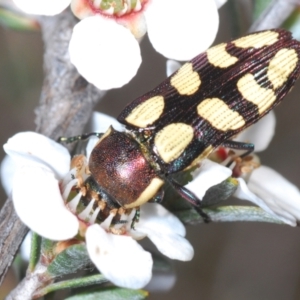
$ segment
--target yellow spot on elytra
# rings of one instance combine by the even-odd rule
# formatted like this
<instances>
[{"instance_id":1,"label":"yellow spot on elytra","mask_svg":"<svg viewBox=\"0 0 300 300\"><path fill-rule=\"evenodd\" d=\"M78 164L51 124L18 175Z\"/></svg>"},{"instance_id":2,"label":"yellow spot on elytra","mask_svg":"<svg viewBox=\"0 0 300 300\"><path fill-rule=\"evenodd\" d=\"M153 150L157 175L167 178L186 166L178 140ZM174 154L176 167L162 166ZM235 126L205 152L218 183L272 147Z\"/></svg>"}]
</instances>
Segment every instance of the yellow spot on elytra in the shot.
<instances>
[{"instance_id":1,"label":"yellow spot on elytra","mask_svg":"<svg viewBox=\"0 0 300 300\"><path fill-rule=\"evenodd\" d=\"M238 80L237 87L239 91L246 100L256 105L257 105L259 113L260 114L264 113L276 100L276 96L273 90L264 88L259 85L252 74L248 73Z\"/></svg>"},{"instance_id":2,"label":"yellow spot on elytra","mask_svg":"<svg viewBox=\"0 0 300 300\"><path fill-rule=\"evenodd\" d=\"M156 121L161 115L163 111L164 107L164 100L163 96L155 96L151 98L150 98L143 102L133 109L131 113L127 116L125 120L129 123L135 126L141 127L142 128L146 127Z\"/></svg>"},{"instance_id":3,"label":"yellow spot on elytra","mask_svg":"<svg viewBox=\"0 0 300 300\"><path fill-rule=\"evenodd\" d=\"M164 162L168 163L174 160L179 157L192 140L194 135L194 131L191 126L183 123L173 123L168 125L158 132L155 137L154 143L157 151L159 155L163 160Z\"/></svg>"},{"instance_id":4,"label":"yellow spot on elytra","mask_svg":"<svg viewBox=\"0 0 300 300\"><path fill-rule=\"evenodd\" d=\"M172 76L170 82L173 87L177 90L180 95L192 95L196 92L197 92L201 84L200 76L197 72L193 71L193 67L192 63L186 63L180 68L174 76Z\"/></svg>"},{"instance_id":5,"label":"yellow spot on elytra","mask_svg":"<svg viewBox=\"0 0 300 300\"><path fill-rule=\"evenodd\" d=\"M226 50L226 43L222 43L207 50L206 54L209 62L216 67L225 68L226 68L234 64L238 61L238 58L229 54Z\"/></svg>"},{"instance_id":6,"label":"yellow spot on elytra","mask_svg":"<svg viewBox=\"0 0 300 300\"><path fill-rule=\"evenodd\" d=\"M249 48L251 47L256 48L260 48L265 46L269 46L277 42L278 40L279 34L278 32L270 31L265 31L263 32L256 33L243 37L242 37L234 41L233 42L234 45L241 48Z\"/></svg>"},{"instance_id":7,"label":"yellow spot on elytra","mask_svg":"<svg viewBox=\"0 0 300 300\"><path fill-rule=\"evenodd\" d=\"M287 80L289 76L293 71L296 67L298 60L298 56L295 50L293 49L288 49L284 48L284 49L279 50L276 54L271 60L268 68L267 75L269 79L272 83L275 89L281 87Z\"/></svg>"},{"instance_id":8,"label":"yellow spot on elytra","mask_svg":"<svg viewBox=\"0 0 300 300\"><path fill-rule=\"evenodd\" d=\"M233 111L224 101L218 98L209 98L202 101L197 107L197 114L206 120L215 128L222 131L233 130L239 129L245 125L245 120L237 111Z\"/></svg>"},{"instance_id":9,"label":"yellow spot on elytra","mask_svg":"<svg viewBox=\"0 0 300 300\"><path fill-rule=\"evenodd\" d=\"M164 181L158 177L154 177L151 181L149 185L144 190L140 195L137 200L129 204L123 206L127 209L137 207L147 202L155 196L161 187L164 183Z\"/></svg>"}]
</instances>

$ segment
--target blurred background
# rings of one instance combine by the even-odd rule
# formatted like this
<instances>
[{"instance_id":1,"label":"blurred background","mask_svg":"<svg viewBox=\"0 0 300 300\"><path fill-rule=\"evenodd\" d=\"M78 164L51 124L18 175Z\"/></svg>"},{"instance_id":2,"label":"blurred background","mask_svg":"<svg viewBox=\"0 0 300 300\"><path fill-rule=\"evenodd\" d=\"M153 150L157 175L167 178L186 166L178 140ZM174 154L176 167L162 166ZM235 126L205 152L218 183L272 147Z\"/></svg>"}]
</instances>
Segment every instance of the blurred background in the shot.
<instances>
[{"instance_id":1,"label":"blurred background","mask_svg":"<svg viewBox=\"0 0 300 300\"><path fill-rule=\"evenodd\" d=\"M216 299L220 300L239 299L274 299L300 299L300 228L267 224L238 223L226 224L211 224L187 227L187 237L195 249L194 259L190 262L172 262L177 279L172 289L165 293L153 291L148 299ZM39 33L19 32L0 27L0 144L3 145L10 136L20 131L35 130L34 111L39 99L43 77L42 63L43 59L43 44ZM262 164L270 166L300 188L300 79L292 91L287 97L283 104L276 109L277 123L276 134L268 149L260 154ZM109 91L98 106L95 109L116 117L126 103L153 88L165 78L165 58L155 52L146 37L141 43L143 63L136 77L128 84L121 89ZM220 11L220 30L215 43L226 41L233 37L232 27L235 20L229 19L227 4ZM3 285L1 295L5 294L5 290L10 290L15 283L12 275ZM240 34L244 34L251 23L247 13L239 18L244 18L244 28L240 28ZM1 206L7 197L1 189L0 200ZM4 150L0 150L0 160L4 155Z\"/></svg>"}]
</instances>

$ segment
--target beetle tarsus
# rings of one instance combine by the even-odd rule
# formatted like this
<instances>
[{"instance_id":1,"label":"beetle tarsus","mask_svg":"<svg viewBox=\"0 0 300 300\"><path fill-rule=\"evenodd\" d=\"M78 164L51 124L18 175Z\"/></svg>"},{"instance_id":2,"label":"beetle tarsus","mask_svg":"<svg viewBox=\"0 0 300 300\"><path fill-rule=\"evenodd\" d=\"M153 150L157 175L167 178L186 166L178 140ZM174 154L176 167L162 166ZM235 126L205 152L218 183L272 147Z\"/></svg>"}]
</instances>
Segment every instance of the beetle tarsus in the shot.
<instances>
[{"instance_id":1,"label":"beetle tarsus","mask_svg":"<svg viewBox=\"0 0 300 300\"><path fill-rule=\"evenodd\" d=\"M209 223L211 220L209 216L202 210L202 203L200 199L191 191L186 188L177 182L173 179L172 178L168 178L168 180L171 185L177 192L180 196L193 205L193 206L197 212L203 219L205 223Z\"/></svg>"},{"instance_id":2,"label":"beetle tarsus","mask_svg":"<svg viewBox=\"0 0 300 300\"><path fill-rule=\"evenodd\" d=\"M206 223L210 223L212 221L209 215L204 212L201 207L197 206L199 207L196 206L194 207L197 212L202 218L205 224Z\"/></svg>"},{"instance_id":3,"label":"beetle tarsus","mask_svg":"<svg viewBox=\"0 0 300 300\"><path fill-rule=\"evenodd\" d=\"M65 143L67 144L75 142L82 140L85 140L92 136L95 136L99 138L103 135L103 133L93 132L89 133L86 133L84 134L71 137L59 137L57 140L58 143Z\"/></svg>"},{"instance_id":4,"label":"beetle tarsus","mask_svg":"<svg viewBox=\"0 0 300 300\"><path fill-rule=\"evenodd\" d=\"M131 223L131 229L135 230L135 225L138 221L139 223L140 215L140 207L136 207L135 209L136 209L134 216Z\"/></svg>"}]
</instances>

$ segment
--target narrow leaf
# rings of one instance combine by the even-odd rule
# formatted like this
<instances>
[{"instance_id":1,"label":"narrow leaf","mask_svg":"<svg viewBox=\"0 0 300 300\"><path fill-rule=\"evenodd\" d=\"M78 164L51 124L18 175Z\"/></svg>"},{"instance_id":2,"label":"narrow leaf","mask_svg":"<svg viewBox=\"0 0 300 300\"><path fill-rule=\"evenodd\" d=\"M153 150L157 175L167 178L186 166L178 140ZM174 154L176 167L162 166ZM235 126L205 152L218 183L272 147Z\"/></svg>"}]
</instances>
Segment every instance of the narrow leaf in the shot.
<instances>
[{"instance_id":1,"label":"narrow leaf","mask_svg":"<svg viewBox=\"0 0 300 300\"><path fill-rule=\"evenodd\" d=\"M80 270L91 264L89 257L87 253L85 245L78 244L69 247L65 250L58 254L54 259L49 265L47 269L51 276L55 277L68 274L75 273Z\"/></svg>"},{"instance_id":2,"label":"narrow leaf","mask_svg":"<svg viewBox=\"0 0 300 300\"><path fill-rule=\"evenodd\" d=\"M226 200L231 196L233 195L236 190L239 183L238 182L235 178L227 178L229 179L225 180L219 184L212 187L207 190L205 195L202 200L202 204L204 207L214 205L218 203Z\"/></svg>"},{"instance_id":3,"label":"narrow leaf","mask_svg":"<svg viewBox=\"0 0 300 300\"><path fill-rule=\"evenodd\" d=\"M68 280L63 281L51 284L44 288L39 290L35 295L38 298L43 296L51 292L52 292L63 289L70 288L76 288L89 286L98 284L99 285L108 282L106 278L105 279L103 275L100 274L96 274L98 275L95 275L79 278Z\"/></svg>"},{"instance_id":4,"label":"narrow leaf","mask_svg":"<svg viewBox=\"0 0 300 300\"><path fill-rule=\"evenodd\" d=\"M30 272L33 272L37 263L38 262L40 257L41 249L42 238L37 234L33 232L32 231L31 243L31 247L29 264L28 268Z\"/></svg>"},{"instance_id":5,"label":"narrow leaf","mask_svg":"<svg viewBox=\"0 0 300 300\"><path fill-rule=\"evenodd\" d=\"M148 292L143 290L135 290L122 288L118 288L112 287L114 288L107 288L100 290L94 291L90 293L87 293L81 294L67 298L65 299L68 300L100 300L98 299L105 300L140 300L144 299L148 296Z\"/></svg>"},{"instance_id":6,"label":"narrow leaf","mask_svg":"<svg viewBox=\"0 0 300 300\"><path fill-rule=\"evenodd\" d=\"M212 222L237 222L241 221L246 222L244 221L251 222L262 222L280 224L284 224L282 221L272 216L260 208L252 206L224 206L214 209L202 209L210 218ZM192 224L203 223L203 219L192 209L187 210L177 211L175 213L184 223L188 224Z\"/></svg>"}]
</instances>

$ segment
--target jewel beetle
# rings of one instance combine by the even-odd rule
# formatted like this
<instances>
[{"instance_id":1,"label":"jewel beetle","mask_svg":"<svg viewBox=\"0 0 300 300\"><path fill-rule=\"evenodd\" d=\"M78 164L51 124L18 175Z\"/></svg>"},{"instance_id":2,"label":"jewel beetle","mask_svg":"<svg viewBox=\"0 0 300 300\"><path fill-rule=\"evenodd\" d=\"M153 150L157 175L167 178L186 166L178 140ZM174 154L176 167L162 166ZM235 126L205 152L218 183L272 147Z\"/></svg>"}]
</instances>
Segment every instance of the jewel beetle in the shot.
<instances>
[{"instance_id":1,"label":"jewel beetle","mask_svg":"<svg viewBox=\"0 0 300 300\"><path fill-rule=\"evenodd\" d=\"M100 139L90 155L88 167L91 175L85 183L88 190L92 190L107 203L107 210L121 208L125 211L135 208L137 212L133 222L137 221L139 208L143 204L155 198L160 201L163 197L163 186L166 181L207 220L207 216L201 211L201 201L197 196L174 180L173 174L198 164L219 146L252 151L255 145L231 141L231 138L260 119L280 103L283 98L290 90L299 76L300 70L300 43L291 37L291 33L282 29L276 29L253 33L231 41L214 46L185 64L177 71L155 88L128 104L116 119L127 127L125 132L119 132L110 127L106 133L92 133L70 138L59 138L64 142L71 142L95 135Z\"/></svg>"}]
</instances>

